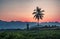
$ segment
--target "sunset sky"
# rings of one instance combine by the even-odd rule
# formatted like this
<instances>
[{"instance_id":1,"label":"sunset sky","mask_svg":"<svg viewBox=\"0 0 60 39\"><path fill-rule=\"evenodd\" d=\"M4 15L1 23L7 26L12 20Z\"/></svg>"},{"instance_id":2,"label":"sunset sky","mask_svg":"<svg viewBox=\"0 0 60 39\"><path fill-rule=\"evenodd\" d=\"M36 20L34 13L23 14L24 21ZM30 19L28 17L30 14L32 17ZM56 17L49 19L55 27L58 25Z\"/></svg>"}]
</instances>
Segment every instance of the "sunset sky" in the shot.
<instances>
[{"instance_id":1,"label":"sunset sky","mask_svg":"<svg viewBox=\"0 0 60 39\"><path fill-rule=\"evenodd\" d=\"M60 0L0 0L0 20L9 21L22 21L26 22L24 21L34 22L38 20L33 19L33 15L32 15L34 8L35 10L37 6L38 6L44 10L45 10L44 15L45 13L43 20L40 20L40 22L48 22L52 21L50 22L54 21L52 22L56 21L60 22Z\"/></svg>"}]
</instances>

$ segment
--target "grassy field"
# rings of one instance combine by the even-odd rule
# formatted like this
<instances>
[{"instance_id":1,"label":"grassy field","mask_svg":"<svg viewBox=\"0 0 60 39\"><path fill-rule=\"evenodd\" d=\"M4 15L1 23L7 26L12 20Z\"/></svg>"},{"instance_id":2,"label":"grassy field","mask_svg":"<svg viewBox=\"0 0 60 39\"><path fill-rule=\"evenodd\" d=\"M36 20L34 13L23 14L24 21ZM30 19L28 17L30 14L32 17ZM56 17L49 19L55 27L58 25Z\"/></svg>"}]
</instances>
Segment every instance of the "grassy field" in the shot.
<instances>
[{"instance_id":1,"label":"grassy field","mask_svg":"<svg viewBox=\"0 0 60 39\"><path fill-rule=\"evenodd\" d=\"M17 31L0 31L0 39L60 39L60 30L46 30L34 31L25 31L27 30L23 31L15 30Z\"/></svg>"}]
</instances>

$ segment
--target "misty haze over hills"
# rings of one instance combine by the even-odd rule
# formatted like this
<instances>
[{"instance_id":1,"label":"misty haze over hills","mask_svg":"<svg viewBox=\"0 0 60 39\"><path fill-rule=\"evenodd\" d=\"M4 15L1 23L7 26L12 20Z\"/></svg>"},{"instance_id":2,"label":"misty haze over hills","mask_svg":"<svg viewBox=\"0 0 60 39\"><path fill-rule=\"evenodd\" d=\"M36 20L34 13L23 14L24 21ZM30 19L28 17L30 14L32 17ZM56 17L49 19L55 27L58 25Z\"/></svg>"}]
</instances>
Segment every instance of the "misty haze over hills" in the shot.
<instances>
[{"instance_id":1,"label":"misty haze over hills","mask_svg":"<svg viewBox=\"0 0 60 39\"><path fill-rule=\"evenodd\" d=\"M26 28L26 22L18 21L14 21L8 22L0 20L0 29L22 29ZM53 25L60 26L60 22L44 22L40 23L41 27L46 25L50 26L48 25L52 26ZM36 27L37 23L35 22L28 22L30 27Z\"/></svg>"}]
</instances>

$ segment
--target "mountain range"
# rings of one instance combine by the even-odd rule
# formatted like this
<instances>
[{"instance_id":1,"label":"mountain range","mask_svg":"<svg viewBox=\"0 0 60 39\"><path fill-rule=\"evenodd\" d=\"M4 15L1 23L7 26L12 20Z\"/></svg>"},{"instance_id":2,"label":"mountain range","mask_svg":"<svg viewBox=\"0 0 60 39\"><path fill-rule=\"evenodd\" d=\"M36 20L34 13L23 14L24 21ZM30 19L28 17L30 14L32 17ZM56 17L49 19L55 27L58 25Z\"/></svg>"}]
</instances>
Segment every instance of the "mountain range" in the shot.
<instances>
[{"instance_id":1,"label":"mountain range","mask_svg":"<svg viewBox=\"0 0 60 39\"><path fill-rule=\"evenodd\" d=\"M12 21L8 22L6 21L0 20L0 29L25 29L26 28L26 24L27 22L17 21ZM44 25L50 26L48 25L52 26L53 25L60 26L60 22L43 22L39 24L42 26L46 26ZM36 27L37 23L35 22L28 22L29 24L29 27Z\"/></svg>"}]
</instances>

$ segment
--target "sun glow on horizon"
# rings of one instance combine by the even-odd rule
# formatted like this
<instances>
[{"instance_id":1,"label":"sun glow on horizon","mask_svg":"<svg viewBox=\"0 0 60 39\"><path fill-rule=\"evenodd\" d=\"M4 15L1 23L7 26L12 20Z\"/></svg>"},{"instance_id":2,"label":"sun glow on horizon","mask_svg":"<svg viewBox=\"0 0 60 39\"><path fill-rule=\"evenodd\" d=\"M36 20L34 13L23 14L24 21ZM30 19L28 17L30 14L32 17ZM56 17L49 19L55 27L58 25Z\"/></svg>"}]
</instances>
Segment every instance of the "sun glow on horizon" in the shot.
<instances>
[{"instance_id":1,"label":"sun glow on horizon","mask_svg":"<svg viewBox=\"0 0 60 39\"><path fill-rule=\"evenodd\" d=\"M37 20L33 19L33 15L32 14L34 9L38 6L44 10L45 10L44 14L45 14L43 18L44 19L39 21L41 22L45 22L54 21L52 22L56 21L60 22L60 17L59 19L60 15L60 0L9 0L11 1L7 0L2 0L4 1L0 0L0 20L9 21L21 21L26 22L24 21L33 22L37 22Z\"/></svg>"}]
</instances>

